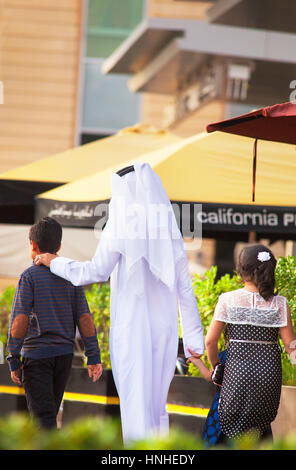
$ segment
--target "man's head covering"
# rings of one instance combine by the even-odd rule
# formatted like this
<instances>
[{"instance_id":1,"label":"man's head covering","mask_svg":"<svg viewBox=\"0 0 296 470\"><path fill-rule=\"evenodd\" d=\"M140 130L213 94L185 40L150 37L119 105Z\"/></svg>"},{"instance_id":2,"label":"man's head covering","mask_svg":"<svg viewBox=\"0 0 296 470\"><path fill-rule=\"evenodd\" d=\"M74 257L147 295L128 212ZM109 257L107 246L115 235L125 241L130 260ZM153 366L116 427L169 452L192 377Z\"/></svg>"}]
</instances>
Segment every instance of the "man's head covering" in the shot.
<instances>
[{"instance_id":1,"label":"man's head covering","mask_svg":"<svg viewBox=\"0 0 296 470\"><path fill-rule=\"evenodd\" d=\"M127 274L135 279L135 288L139 293L144 291L144 280L141 276L141 269L144 262L148 265L151 272L171 290L174 288L176 277L176 263L181 257L186 256L184 244L170 201L158 175L153 171L149 164L136 162L128 171L123 171L112 175L112 196L109 206L109 218L101 237L108 238L110 245L110 250L120 252L125 258Z\"/></svg>"}]
</instances>

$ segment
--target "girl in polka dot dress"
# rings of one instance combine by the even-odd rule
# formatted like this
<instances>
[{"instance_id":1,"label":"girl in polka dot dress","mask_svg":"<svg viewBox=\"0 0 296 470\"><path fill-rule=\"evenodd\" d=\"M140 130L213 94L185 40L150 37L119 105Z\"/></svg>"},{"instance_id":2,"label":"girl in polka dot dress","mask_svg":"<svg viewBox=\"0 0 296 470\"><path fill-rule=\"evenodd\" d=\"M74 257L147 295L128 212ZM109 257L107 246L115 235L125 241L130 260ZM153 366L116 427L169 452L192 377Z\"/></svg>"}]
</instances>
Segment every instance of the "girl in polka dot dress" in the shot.
<instances>
[{"instance_id":1,"label":"girl in polka dot dress","mask_svg":"<svg viewBox=\"0 0 296 470\"><path fill-rule=\"evenodd\" d=\"M272 436L270 424L276 417L280 400L282 375L281 362L281 353L278 341L279 333L283 341L286 350L290 355L294 351L292 343L296 338L292 324L290 311L285 297L275 294L275 274L276 260L272 252L263 245L256 244L245 247L239 255L237 270L244 282L243 288L220 295L211 324L206 335L206 346L208 357L213 368L219 364L218 345L218 340L224 328L227 327L229 342L218 408L219 422L221 429L220 441L224 439L235 439L248 432L254 433L261 439Z\"/></svg>"}]
</instances>

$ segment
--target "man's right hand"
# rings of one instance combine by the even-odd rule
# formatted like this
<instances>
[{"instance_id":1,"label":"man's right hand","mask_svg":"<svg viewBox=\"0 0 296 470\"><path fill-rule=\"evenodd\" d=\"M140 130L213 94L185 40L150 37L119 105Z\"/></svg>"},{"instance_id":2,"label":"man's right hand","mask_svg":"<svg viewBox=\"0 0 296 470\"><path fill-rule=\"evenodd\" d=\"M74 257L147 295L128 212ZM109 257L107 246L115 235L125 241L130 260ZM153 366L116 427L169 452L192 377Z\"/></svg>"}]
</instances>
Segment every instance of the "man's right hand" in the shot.
<instances>
[{"instance_id":1,"label":"man's right hand","mask_svg":"<svg viewBox=\"0 0 296 470\"><path fill-rule=\"evenodd\" d=\"M40 265L42 264L48 267L50 267L50 262L58 256L50 253L47 253L37 254L34 260L34 262L36 265Z\"/></svg>"},{"instance_id":2,"label":"man's right hand","mask_svg":"<svg viewBox=\"0 0 296 470\"><path fill-rule=\"evenodd\" d=\"M103 370L102 365L100 364L96 364L92 365L87 365L89 377L93 379L93 382L95 382L101 377Z\"/></svg>"},{"instance_id":3,"label":"man's right hand","mask_svg":"<svg viewBox=\"0 0 296 470\"><path fill-rule=\"evenodd\" d=\"M196 359L201 358L202 356L202 354L197 353L188 348L188 350L191 355L188 359L190 359L192 357Z\"/></svg>"}]
</instances>

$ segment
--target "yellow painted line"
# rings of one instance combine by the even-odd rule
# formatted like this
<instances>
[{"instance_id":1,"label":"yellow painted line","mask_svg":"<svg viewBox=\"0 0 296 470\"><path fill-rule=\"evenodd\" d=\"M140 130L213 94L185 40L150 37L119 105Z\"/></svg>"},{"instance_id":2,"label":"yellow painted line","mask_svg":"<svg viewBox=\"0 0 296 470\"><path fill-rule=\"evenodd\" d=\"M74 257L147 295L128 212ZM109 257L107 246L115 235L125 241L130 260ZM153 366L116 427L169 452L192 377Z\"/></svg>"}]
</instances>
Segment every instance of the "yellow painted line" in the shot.
<instances>
[{"instance_id":1,"label":"yellow painted line","mask_svg":"<svg viewBox=\"0 0 296 470\"><path fill-rule=\"evenodd\" d=\"M189 415L199 417L207 417L209 411L210 410L206 408L194 407L179 405L167 404L166 408L168 413L172 413L185 415Z\"/></svg>"},{"instance_id":2,"label":"yellow painted line","mask_svg":"<svg viewBox=\"0 0 296 470\"><path fill-rule=\"evenodd\" d=\"M0 386L0 393L9 394L20 395L24 395L25 393L24 389L22 387L14 386Z\"/></svg>"},{"instance_id":3,"label":"yellow painted line","mask_svg":"<svg viewBox=\"0 0 296 470\"><path fill-rule=\"evenodd\" d=\"M103 404L119 405L119 397L111 397L92 395L75 393L65 392L64 397L65 400ZM202 417L206 417L210 409L206 409L172 404L167 404L166 408L167 408L168 413L175 413Z\"/></svg>"},{"instance_id":4,"label":"yellow painted line","mask_svg":"<svg viewBox=\"0 0 296 470\"><path fill-rule=\"evenodd\" d=\"M95 395L87 394L74 393L70 392L65 392L64 395L64 400L84 402L101 404L106 405L119 405L119 398L117 397L111 397Z\"/></svg>"},{"instance_id":5,"label":"yellow painted line","mask_svg":"<svg viewBox=\"0 0 296 470\"><path fill-rule=\"evenodd\" d=\"M64 392L64 400L73 401L85 402L101 404L107 405L108 404L115 405L119 405L119 397L111 397L95 395L87 394L74 393L70 392ZM13 386L0 386L0 393L6 394L23 395L25 394L23 387Z\"/></svg>"},{"instance_id":6,"label":"yellow painted line","mask_svg":"<svg viewBox=\"0 0 296 470\"><path fill-rule=\"evenodd\" d=\"M99 404L106 405L119 405L119 397L110 397L97 395L85 394L69 392L64 392L64 400L75 402L82 402ZM172 404L167 404L166 408L168 413L174 414L178 414L187 415L205 418L210 410L206 408L194 407ZM0 386L0 393L6 394L23 395L26 393L22 387L14 386Z\"/></svg>"}]
</instances>

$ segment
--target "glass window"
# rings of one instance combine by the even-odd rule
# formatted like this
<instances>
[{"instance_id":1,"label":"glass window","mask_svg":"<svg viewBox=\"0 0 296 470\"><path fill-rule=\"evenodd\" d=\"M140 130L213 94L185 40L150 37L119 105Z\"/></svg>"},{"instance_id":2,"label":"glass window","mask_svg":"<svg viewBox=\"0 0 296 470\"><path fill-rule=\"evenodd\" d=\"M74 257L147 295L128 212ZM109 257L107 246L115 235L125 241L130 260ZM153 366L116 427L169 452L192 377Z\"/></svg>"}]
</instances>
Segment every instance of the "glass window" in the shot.
<instances>
[{"instance_id":1,"label":"glass window","mask_svg":"<svg viewBox=\"0 0 296 470\"><path fill-rule=\"evenodd\" d=\"M101 67L104 59L99 59L95 62L86 63L85 68L83 110L83 128L90 129L94 128L114 132L122 128L135 124L139 118L139 95L129 92L127 85L127 81L130 77L123 75L114 74L106 75L101 75Z\"/></svg>"},{"instance_id":2,"label":"glass window","mask_svg":"<svg viewBox=\"0 0 296 470\"><path fill-rule=\"evenodd\" d=\"M143 0L89 0L88 13L87 48L87 57L107 57L124 41L141 21L143 14Z\"/></svg>"},{"instance_id":3,"label":"glass window","mask_svg":"<svg viewBox=\"0 0 296 470\"><path fill-rule=\"evenodd\" d=\"M91 134L83 133L82 135L81 133L80 145L82 145L93 142L94 141L107 137L109 135L101 134Z\"/></svg>"},{"instance_id":4,"label":"glass window","mask_svg":"<svg viewBox=\"0 0 296 470\"><path fill-rule=\"evenodd\" d=\"M140 114L140 101L141 95L137 93L131 93L128 88L127 82L131 77L126 75L112 74L102 75L101 70L103 62L132 32L142 20L144 11L144 0L88 0L88 21L86 35L86 56L84 60L84 75L82 114L80 134L90 134L97 135L114 133L123 128L139 122Z\"/></svg>"},{"instance_id":5,"label":"glass window","mask_svg":"<svg viewBox=\"0 0 296 470\"><path fill-rule=\"evenodd\" d=\"M236 103L234 102L226 102L225 107L225 114L224 119L228 119L241 115L246 114L254 110L254 109L258 109L262 107L261 105L255 104Z\"/></svg>"}]
</instances>

